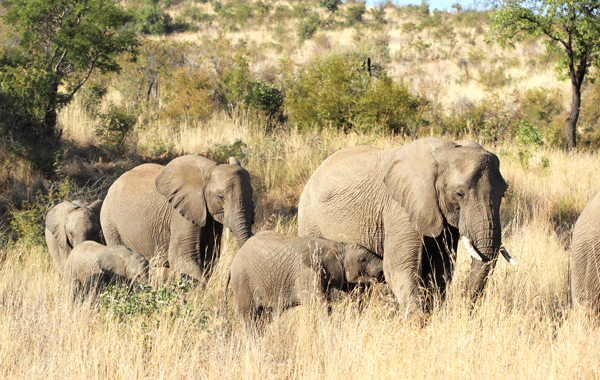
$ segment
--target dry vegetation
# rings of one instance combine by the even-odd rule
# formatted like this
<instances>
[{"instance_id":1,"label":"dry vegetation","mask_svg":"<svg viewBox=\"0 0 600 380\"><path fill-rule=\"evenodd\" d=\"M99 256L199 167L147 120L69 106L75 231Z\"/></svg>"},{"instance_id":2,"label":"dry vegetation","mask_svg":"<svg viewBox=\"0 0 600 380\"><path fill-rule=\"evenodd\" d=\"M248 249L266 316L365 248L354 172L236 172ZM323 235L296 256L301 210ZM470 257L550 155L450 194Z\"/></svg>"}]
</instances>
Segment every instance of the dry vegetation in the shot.
<instances>
[{"instance_id":1,"label":"dry vegetation","mask_svg":"<svg viewBox=\"0 0 600 380\"><path fill-rule=\"evenodd\" d=\"M471 312L460 293L469 264L466 253L460 249L457 275L446 304L434 313L425 324L406 320L402 314L394 311L383 286L364 298L363 310L346 297L339 297L330 316L318 305L298 307L276 319L261 336L245 330L236 320L231 303L223 305L223 289L226 272L236 250L235 240L227 240L215 273L206 289L195 289L164 310L150 315L134 314L121 321L111 308L70 303L65 282L52 267L45 245L18 243L4 250L0 270L0 378L350 378L409 378L504 379L597 378L600 373L600 327L584 310L573 309L569 306L567 277L570 225L598 183L598 158L592 154L566 154L553 150L538 151L549 159L548 167L522 164L514 147L507 145L485 146L500 156L502 172L511 186L503 207L504 242L519 263L515 268L500 260L481 301ZM325 156L343 147L367 143L386 149L406 142L396 137L330 133L308 135L284 131L268 137L260 128L220 116L198 130L181 130L177 136L160 129L154 138L173 142L177 152L210 149L212 143L226 144L241 139L246 143L243 162L252 174L258 200L258 230L270 228L292 235L296 231L295 206L304 182ZM80 124L68 124L68 136L82 144L90 141ZM63 118L76 118L76 107L63 112ZM148 136L140 136L139 144Z\"/></svg>"},{"instance_id":2,"label":"dry vegetation","mask_svg":"<svg viewBox=\"0 0 600 380\"><path fill-rule=\"evenodd\" d=\"M413 378L452 379L596 379L600 377L600 326L598 319L570 306L568 286L568 262L571 227L595 188L600 187L598 156L592 152L567 153L543 146L517 146L510 137L495 144L468 133L446 138L473 138L499 156L503 175L510 185L502 207L503 241L517 262L515 268L500 260L480 302L471 310L461 294L471 258L459 247L457 272L446 302L425 321L408 320L395 308L383 284L364 297L361 304L340 294L330 315L318 304L298 307L276 318L261 335L243 328L236 319L232 303L223 304L226 273L237 249L234 239L225 240L222 256L207 287L173 295L164 307L157 305L147 313L133 312L124 316L122 309L90 303L71 303L65 281L54 268L41 235L31 239L19 239L9 232L8 216L0 216L0 378L83 379L291 378L314 379L364 378L371 379ZM240 113L215 112L200 124L157 119L138 125L127 141L129 149L124 158L101 151L95 131L98 121L75 102L59 114L66 149L65 155L51 180L44 178L23 160L0 149L0 205L2 209L32 198L41 189L56 188L69 177L78 196L101 197L111 182L127 169L144 161L165 162L175 155L196 152L219 158L235 153L252 176L256 205L256 231L270 229L295 235L297 202L305 182L325 157L342 148L364 144L390 149L411 139L383 132L341 132L333 130L300 133L292 127L268 130L263 123ZM320 31L299 45L285 42L296 38L294 26L265 21L225 30L224 38L258 48L250 62L252 71L259 76L275 69L276 58L290 58L298 65L320 52L381 40L388 51L387 69L395 80L404 79L411 88L442 104L447 113L456 112L459 105L484 99L493 90L511 96L532 87L556 88L564 86L551 75L552 57L546 56L539 40L532 40L510 53L483 43L484 33L476 27L481 24L456 23L453 39L445 40L429 28L413 31L408 24L414 17L393 7L382 6L387 22L379 27L351 27ZM203 35L216 38L220 23L202 24L198 31L171 36L167 39L200 42ZM479 77L501 66L512 79L507 84L491 89ZM211 2L192 4L208 14L214 14ZM366 24L375 19L375 12L365 13ZM169 10L175 17L183 6Z\"/></svg>"}]
</instances>

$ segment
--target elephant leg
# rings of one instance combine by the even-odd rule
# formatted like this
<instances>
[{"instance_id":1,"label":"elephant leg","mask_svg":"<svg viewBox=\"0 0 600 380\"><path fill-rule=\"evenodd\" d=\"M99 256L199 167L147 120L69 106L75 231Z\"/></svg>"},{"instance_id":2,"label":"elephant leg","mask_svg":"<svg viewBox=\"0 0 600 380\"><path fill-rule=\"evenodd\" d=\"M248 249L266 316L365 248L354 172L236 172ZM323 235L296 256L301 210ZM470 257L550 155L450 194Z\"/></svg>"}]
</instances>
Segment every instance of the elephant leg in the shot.
<instances>
[{"instance_id":1,"label":"elephant leg","mask_svg":"<svg viewBox=\"0 0 600 380\"><path fill-rule=\"evenodd\" d=\"M399 304L400 310L405 312L409 316L422 314L423 310L423 296L421 278L423 247L423 241L421 235L415 231L411 231L405 234L397 235L395 239L386 234L386 239L384 246L383 268L386 281L391 288Z\"/></svg>"},{"instance_id":2,"label":"elephant leg","mask_svg":"<svg viewBox=\"0 0 600 380\"><path fill-rule=\"evenodd\" d=\"M191 279L196 282L205 283L204 270L204 264L200 256L200 236L201 232L199 227L191 226L191 222L186 226L171 225L171 233L168 254L169 268L182 277Z\"/></svg>"}]
</instances>

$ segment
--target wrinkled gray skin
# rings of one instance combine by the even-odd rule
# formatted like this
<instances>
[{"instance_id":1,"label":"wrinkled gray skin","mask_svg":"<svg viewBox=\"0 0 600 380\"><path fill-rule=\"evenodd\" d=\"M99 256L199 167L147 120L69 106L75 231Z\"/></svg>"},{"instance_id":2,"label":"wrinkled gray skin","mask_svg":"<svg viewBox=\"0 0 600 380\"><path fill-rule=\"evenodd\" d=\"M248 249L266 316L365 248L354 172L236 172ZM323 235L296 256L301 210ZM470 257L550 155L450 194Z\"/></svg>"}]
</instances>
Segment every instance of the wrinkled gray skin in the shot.
<instances>
[{"instance_id":1,"label":"wrinkled gray skin","mask_svg":"<svg viewBox=\"0 0 600 380\"><path fill-rule=\"evenodd\" d=\"M64 263L75 246L87 240L92 240L97 242L101 242L101 228L99 215L102 204L102 200L97 200L91 204L81 201L63 201L48 211L45 220L45 236L47 245L55 266L60 274L64 274Z\"/></svg>"},{"instance_id":2,"label":"wrinkled gray skin","mask_svg":"<svg viewBox=\"0 0 600 380\"><path fill-rule=\"evenodd\" d=\"M383 266L381 258L357 244L342 243L323 238L291 237L271 231L264 231L249 239L236 255L231 265L225 291L231 281L236 311L246 322L267 318L275 311L283 311L291 307L306 303L315 292L321 298L329 300L330 289L335 288L344 291L350 291L357 283L367 283L373 280L383 280Z\"/></svg>"},{"instance_id":3,"label":"wrinkled gray skin","mask_svg":"<svg viewBox=\"0 0 600 380\"><path fill-rule=\"evenodd\" d=\"M149 263L144 257L123 246L106 246L93 241L85 241L74 248L65 263L65 274L69 282L71 295L75 297L101 291L106 285L132 285L135 281L145 285L149 284Z\"/></svg>"},{"instance_id":4,"label":"wrinkled gray skin","mask_svg":"<svg viewBox=\"0 0 600 380\"><path fill-rule=\"evenodd\" d=\"M429 312L435 299L443 301L453 275L458 241L461 235L470 239L484 261L473 260L467 286L467 292L473 302L481 293L497 259L501 243L500 203L507 186L500 172L498 157L471 141L452 142L439 138L423 138L401 147L383 151L366 145L342 150L327 158L318 168L307 183L300 198L298 216L299 236L321 236L331 239L357 243L383 257L385 279L392 289L402 308L411 315Z\"/></svg>"},{"instance_id":5,"label":"wrinkled gray skin","mask_svg":"<svg viewBox=\"0 0 600 380\"><path fill-rule=\"evenodd\" d=\"M165 166L154 164L143 164L123 174L110 188L104 201L100 218L107 245L123 245L151 260L155 255L166 253L169 267L180 275L203 283L220 253L220 242L224 225L233 232L240 248L251 235L251 228L254 221L254 203L252 199L253 192L249 174L233 156L226 164L220 164L199 155L186 155L175 159Z\"/></svg>"},{"instance_id":6,"label":"wrinkled gray skin","mask_svg":"<svg viewBox=\"0 0 600 380\"><path fill-rule=\"evenodd\" d=\"M572 300L575 305L585 305L600 314L600 189L597 189L588 202L578 219L573 230L571 249L570 266L570 283Z\"/></svg>"}]
</instances>

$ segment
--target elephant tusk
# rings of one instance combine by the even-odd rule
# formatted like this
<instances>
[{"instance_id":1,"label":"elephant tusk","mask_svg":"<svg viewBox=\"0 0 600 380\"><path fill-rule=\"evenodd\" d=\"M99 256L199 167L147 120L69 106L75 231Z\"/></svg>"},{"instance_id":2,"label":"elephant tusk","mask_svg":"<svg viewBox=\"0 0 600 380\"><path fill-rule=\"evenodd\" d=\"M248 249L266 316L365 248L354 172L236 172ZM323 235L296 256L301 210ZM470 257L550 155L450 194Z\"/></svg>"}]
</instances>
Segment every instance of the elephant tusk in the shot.
<instances>
[{"instance_id":1,"label":"elephant tusk","mask_svg":"<svg viewBox=\"0 0 600 380\"><path fill-rule=\"evenodd\" d=\"M475 259L481 261L483 261L480 255L478 254L468 238L464 236L462 236L463 244L464 242L465 247L470 255Z\"/></svg>"},{"instance_id":2,"label":"elephant tusk","mask_svg":"<svg viewBox=\"0 0 600 380\"><path fill-rule=\"evenodd\" d=\"M515 265L516 265L516 262L508 252L504 246L502 246L501 245L500 252L503 256L510 264Z\"/></svg>"}]
</instances>

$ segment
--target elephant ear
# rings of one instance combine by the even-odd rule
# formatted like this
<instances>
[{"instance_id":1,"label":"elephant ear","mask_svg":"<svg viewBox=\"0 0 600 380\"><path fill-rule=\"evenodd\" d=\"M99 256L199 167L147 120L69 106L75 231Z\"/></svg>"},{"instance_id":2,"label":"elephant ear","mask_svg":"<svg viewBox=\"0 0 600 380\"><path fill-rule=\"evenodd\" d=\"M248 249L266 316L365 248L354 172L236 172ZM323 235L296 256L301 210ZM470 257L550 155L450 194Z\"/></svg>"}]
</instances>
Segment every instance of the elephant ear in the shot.
<instances>
[{"instance_id":1,"label":"elephant ear","mask_svg":"<svg viewBox=\"0 0 600 380\"><path fill-rule=\"evenodd\" d=\"M433 138L419 139L401 148L402 156L392 164L384 178L384 182L390 196L404 207L408 215L411 224L419 233L431 237L436 237L441 234L444 220L439 206L437 192L435 186L438 166L434 158L433 151L438 148L444 146L448 143L455 144L442 139Z\"/></svg>"},{"instance_id":2,"label":"elephant ear","mask_svg":"<svg viewBox=\"0 0 600 380\"><path fill-rule=\"evenodd\" d=\"M101 254L98 258L97 262L100 268L104 273L108 273L112 276L116 276L127 277L126 268L126 261L121 256L114 254Z\"/></svg>"},{"instance_id":3,"label":"elephant ear","mask_svg":"<svg viewBox=\"0 0 600 380\"><path fill-rule=\"evenodd\" d=\"M242 167L239 161L234 157L229 157L228 161L226 162L230 165L234 165Z\"/></svg>"},{"instance_id":4,"label":"elephant ear","mask_svg":"<svg viewBox=\"0 0 600 380\"><path fill-rule=\"evenodd\" d=\"M312 240L308 240L307 245L302 253L302 260L305 265L318 272L319 275L328 277L333 279L337 282L342 282L344 278L344 272L340 253L334 248L319 243L319 241L311 239Z\"/></svg>"},{"instance_id":5,"label":"elephant ear","mask_svg":"<svg viewBox=\"0 0 600 380\"><path fill-rule=\"evenodd\" d=\"M87 206L95 215L99 215L103 202L102 200L96 200L88 206Z\"/></svg>"},{"instance_id":6,"label":"elephant ear","mask_svg":"<svg viewBox=\"0 0 600 380\"><path fill-rule=\"evenodd\" d=\"M200 227L205 226L207 215L207 210L204 192L208 174L208 170L217 164L215 162L199 155L186 155L173 160L168 164L164 168L155 179L155 185L158 192L165 197L170 204L174 208L185 218L189 221Z\"/></svg>"},{"instance_id":7,"label":"elephant ear","mask_svg":"<svg viewBox=\"0 0 600 380\"><path fill-rule=\"evenodd\" d=\"M67 249L68 242L65 228L65 224L68 214L79 207L71 202L65 201L52 208L46 215L45 226L56 240L59 248L63 250Z\"/></svg>"}]
</instances>

